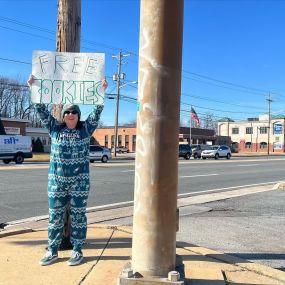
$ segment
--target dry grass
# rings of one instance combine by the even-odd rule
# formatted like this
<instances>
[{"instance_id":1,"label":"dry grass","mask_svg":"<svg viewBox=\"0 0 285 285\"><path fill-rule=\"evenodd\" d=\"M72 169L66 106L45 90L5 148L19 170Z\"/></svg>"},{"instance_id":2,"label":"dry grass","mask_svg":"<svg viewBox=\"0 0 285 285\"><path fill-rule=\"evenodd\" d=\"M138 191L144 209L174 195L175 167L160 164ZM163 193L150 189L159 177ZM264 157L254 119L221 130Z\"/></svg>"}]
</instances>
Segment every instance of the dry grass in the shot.
<instances>
[{"instance_id":1,"label":"dry grass","mask_svg":"<svg viewBox=\"0 0 285 285\"><path fill-rule=\"evenodd\" d=\"M50 157L50 154L48 153L33 153L33 158L27 159L25 160L30 161L49 161Z\"/></svg>"}]
</instances>

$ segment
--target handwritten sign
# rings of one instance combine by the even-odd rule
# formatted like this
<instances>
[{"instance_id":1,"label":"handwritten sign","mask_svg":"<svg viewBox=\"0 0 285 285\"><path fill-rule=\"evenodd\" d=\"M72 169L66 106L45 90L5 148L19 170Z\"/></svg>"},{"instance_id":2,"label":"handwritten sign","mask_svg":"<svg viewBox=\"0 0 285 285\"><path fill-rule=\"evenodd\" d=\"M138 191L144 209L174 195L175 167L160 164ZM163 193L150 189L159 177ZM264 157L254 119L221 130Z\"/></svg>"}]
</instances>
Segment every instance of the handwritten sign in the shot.
<instances>
[{"instance_id":1,"label":"handwritten sign","mask_svg":"<svg viewBox=\"0 0 285 285\"><path fill-rule=\"evenodd\" d=\"M42 103L47 104L51 103L56 104L75 104L96 105L100 105L104 104L104 90L102 87L102 79L104 78L105 56L103 53L72 53L62 52L40 51L33 51L32 68L32 73L35 78L31 88L31 99L33 103Z\"/></svg>"}]
</instances>

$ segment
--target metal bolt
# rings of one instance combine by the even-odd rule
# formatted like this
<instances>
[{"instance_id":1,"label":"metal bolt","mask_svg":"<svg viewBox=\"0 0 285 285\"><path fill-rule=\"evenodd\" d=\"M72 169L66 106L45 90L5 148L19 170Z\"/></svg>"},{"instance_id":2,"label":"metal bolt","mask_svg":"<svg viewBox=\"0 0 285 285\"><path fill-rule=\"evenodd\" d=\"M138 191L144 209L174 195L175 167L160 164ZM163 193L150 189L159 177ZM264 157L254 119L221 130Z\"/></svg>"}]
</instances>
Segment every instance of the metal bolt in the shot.
<instances>
[{"instance_id":1,"label":"metal bolt","mask_svg":"<svg viewBox=\"0 0 285 285\"><path fill-rule=\"evenodd\" d=\"M121 277L128 278L129 278L133 276L133 270L129 268L123 270L121 275L123 276Z\"/></svg>"},{"instance_id":2,"label":"metal bolt","mask_svg":"<svg viewBox=\"0 0 285 285\"><path fill-rule=\"evenodd\" d=\"M180 277L180 276L179 272L175 271L170 271L168 274L168 280L171 281L179 281Z\"/></svg>"}]
</instances>

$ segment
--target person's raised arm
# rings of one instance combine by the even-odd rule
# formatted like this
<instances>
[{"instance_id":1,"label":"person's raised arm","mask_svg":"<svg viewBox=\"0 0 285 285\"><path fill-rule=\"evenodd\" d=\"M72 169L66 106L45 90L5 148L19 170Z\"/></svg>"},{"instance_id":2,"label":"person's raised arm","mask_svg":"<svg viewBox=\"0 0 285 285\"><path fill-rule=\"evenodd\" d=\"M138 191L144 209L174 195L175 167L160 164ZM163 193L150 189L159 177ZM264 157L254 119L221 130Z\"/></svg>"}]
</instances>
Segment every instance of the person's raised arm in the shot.
<instances>
[{"instance_id":1,"label":"person's raised arm","mask_svg":"<svg viewBox=\"0 0 285 285\"><path fill-rule=\"evenodd\" d=\"M92 135L92 134L98 126L101 114L104 108L104 105L95 105L95 106L92 112L88 117L85 122L86 129L89 134ZM104 92L108 85L106 79L103 79L102 82L102 87Z\"/></svg>"},{"instance_id":2,"label":"person's raised arm","mask_svg":"<svg viewBox=\"0 0 285 285\"><path fill-rule=\"evenodd\" d=\"M45 104L34 104L34 107L40 118L41 122L45 128L47 128L49 132L51 132L57 123L57 121L51 114ZM35 78L33 75L30 75L28 81L27 79L27 83L29 86L31 88Z\"/></svg>"}]
</instances>

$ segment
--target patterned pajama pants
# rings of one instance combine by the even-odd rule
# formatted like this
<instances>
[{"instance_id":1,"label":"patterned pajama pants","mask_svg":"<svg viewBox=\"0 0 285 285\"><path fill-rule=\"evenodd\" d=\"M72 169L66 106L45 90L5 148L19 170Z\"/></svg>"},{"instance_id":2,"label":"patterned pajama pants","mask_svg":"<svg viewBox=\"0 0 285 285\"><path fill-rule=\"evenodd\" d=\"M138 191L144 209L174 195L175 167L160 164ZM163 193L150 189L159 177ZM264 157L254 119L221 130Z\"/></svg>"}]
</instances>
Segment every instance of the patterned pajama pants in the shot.
<instances>
[{"instance_id":1,"label":"patterned pajama pants","mask_svg":"<svg viewBox=\"0 0 285 285\"><path fill-rule=\"evenodd\" d=\"M86 239L87 226L86 209L89 190L89 178L87 182L82 183L82 180L73 181L72 183L68 183L56 182L53 180L49 182L48 192L49 212L48 237L48 249L54 253L57 252L62 239L64 227L64 215L66 206L70 203L70 213L71 229L70 240L73 246L73 251L80 251Z\"/></svg>"}]
</instances>

